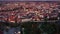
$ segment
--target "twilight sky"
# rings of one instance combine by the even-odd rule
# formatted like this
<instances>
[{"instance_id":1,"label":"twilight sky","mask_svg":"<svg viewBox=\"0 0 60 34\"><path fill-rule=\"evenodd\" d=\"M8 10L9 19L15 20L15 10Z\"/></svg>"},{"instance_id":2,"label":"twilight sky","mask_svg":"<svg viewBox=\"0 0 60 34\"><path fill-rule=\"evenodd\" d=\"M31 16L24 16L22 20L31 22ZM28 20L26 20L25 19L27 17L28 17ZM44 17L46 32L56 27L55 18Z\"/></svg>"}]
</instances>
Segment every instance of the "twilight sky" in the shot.
<instances>
[{"instance_id":1,"label":"twilight sky","mask_svg":"<svg viewBox=\"0 0 60 34\"><path fill-rule=\"evenodd\" d=\"M60 0L0 0L1 1L60 1Z\"/></svg>"}]
</instances>

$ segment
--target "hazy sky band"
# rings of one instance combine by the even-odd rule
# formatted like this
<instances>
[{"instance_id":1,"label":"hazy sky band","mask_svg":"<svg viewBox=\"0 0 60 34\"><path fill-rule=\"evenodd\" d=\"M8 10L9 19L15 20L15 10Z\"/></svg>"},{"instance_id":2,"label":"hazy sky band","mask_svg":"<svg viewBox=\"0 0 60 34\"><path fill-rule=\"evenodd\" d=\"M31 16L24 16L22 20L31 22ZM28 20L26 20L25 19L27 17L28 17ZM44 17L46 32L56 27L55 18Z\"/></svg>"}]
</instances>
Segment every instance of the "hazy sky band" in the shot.
<instances>
[{"instance_id":1,"label":"hazy sky band","mask_svg":"<svg viewBox=\"0 0 60 34\"><path fill-rule=\"evenodd\" d=\"M0 0L1 1L60 1L60 0Z\"/></svg>"}]
</instances>

